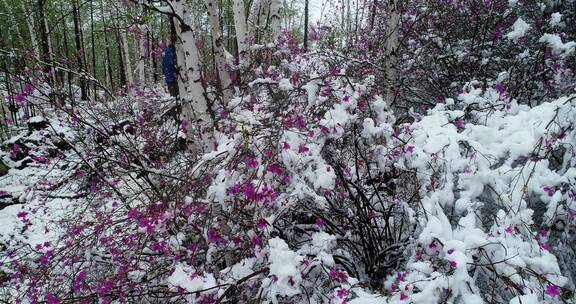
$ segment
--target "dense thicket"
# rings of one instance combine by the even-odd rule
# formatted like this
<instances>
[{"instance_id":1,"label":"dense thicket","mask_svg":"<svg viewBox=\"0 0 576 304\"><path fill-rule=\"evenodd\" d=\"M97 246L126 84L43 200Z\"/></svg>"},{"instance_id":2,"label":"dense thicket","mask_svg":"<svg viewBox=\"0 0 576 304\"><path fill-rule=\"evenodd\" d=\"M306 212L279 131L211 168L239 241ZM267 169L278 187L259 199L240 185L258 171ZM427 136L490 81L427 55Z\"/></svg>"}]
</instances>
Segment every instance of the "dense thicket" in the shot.
<instances>
[{"instance_id":1,"label":"dense thicket","mask_svg":"<svg viewBox=\"0 0 576 304\"><path fill-rule=\"evenodd\" d=\"M568 303L575 302L576 145L576 1L451 0L435 1L390 0L322 2L323 15L313 12L316 3L272 0L136 0L5 1L0 1L0 87L2 148L0 158L0 300L9 303ZM170 95L164 82L169 45L174 47L174 96Z\"/></svg>"}]
</instances>

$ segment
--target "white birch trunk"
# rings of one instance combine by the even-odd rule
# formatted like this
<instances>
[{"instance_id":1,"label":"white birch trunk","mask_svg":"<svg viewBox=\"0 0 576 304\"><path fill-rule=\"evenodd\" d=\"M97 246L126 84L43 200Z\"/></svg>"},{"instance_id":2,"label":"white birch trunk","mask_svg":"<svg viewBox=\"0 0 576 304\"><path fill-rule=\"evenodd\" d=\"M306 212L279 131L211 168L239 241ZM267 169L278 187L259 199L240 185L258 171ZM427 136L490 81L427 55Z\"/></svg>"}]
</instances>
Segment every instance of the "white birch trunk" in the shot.
<instances>
[{"instance_id":1,"label":"white birch trunk","mask_svg":"<svg viewBox=\"0 0 576 304\"><path fill-rule=\"evenodd\" d=\"M173 18L177 39L176 45L174 46L176 55L177 67L178 75L177 80L179 92L179 96L183 99L186 95L188 82L187 81L185 59L186 56L181 37L181 26L177 18ZM183 2L179 1L171 1L172 8L175 14L179 16L184 16L184 6ZM193 122L190 119L189 122Z\"/></svg>"},{"instance_id":2,"label":"white birch trunk","mask_svg":"<svg viewBox=\"0 0 576 304\"><path fill-rule=\"evenodd\" d=\"M221 87L224 105L228 104L232 97L232 84L230 75L227 69L226 54L223 43L223 39L218 17L218 8L216 0L205 0L209 22L211 27L212 39L214 47L215 64L217 69Z\"/></svg>"},{"instance_id":3,"label":"white birch trunk","mask_svg":"<svg viewBox=\"0 0 576 304\"><path fill-rule=\"evenodd\" d=\"M270 6L270 0L255 0L251 8L251 12L249 18L249 23L250 31L255 38L257 43L262 43L262 36L264 33L266 28Z\"/></svg>"},{"instance_id":4,"label":"white birch trunk","mask_svg":"<svg viewBox=\"0 0 576 304\"><path fill-rule=\"evenodd\" d=\"M152 83L154 82L154 76L156 72L154 69L154 61L152 52L154 43L152 42L154 41L153 36L153 32L150 31L150 27L146 25L146 36L145 38L147 42L146 47L147 60L148 64L149 82Z\"/></svg>"},{"instance_id":5,"label":"white birch trunk","mask_svg":"<svg viewBox=\"0 0 576 304\"><path fill-rule=\"evenodd\" d=\"M120 38L123 50L125 68L127 79L128 91L130 92L132 91L131 87L132 87L134 83L134 79L132 67L127 40L127 35L125 31L121 33Z\"/></svg>"},{"instance_id":6,"label":"white birch trunk","mask_svg":"<svg viewBox=\"0 0 576 304\"><path fill-rule=\"evenodd\" d=\"M29 32L30 37L33 51L34 52L34 56L38 62L39 61L41 60L40 56L39 45L35 35L34 22L33 14L29 12L28 11L24 6L22 3L22 7L26 13L26 17L25 17L27 28Z\"/></svg>"},{"instance_id":7,"label":"white birch trunk","mask_svg":"<svg viewBox=\"0 0 576 304\"><path fill-rule=\"evenodd\" d=\"M248 37L247 30L245 13L245 9L243 0L234 0L233 8L235 29L236 36L238 48L238 53L239 61L242 62L246 53L248 48L247 41Z\"/></svg>"},{"instance_id":8,"label":"white birch trunk","mask_svg":"<svg viewBox=\"0 0 576 304\"><path fill-rule=\"evenodd\" d=\"M261 0L254 0L251 5L249 9L249 15L247 21L248 30L252 35L255 39L257 36L257 28L258 22L259 8Z\"/></svg>"},{"instance_id":9,"label":"white birch trunk","mask_svg":"<svg viewBox=\"0 0 576 304\"><path fill-rule=\"evenodd\" d=\"M178 40L175 47L179 74L178 79L180 98L182 102L181 120L188 122L190 126L187 130L187 138L190 139L196 138L191 125L194 124L198 132L199 142L187 146L192 150L196 152L206 152L214 149L213 122L208 112L208 107L203 94L204 88L202 84L200 60L198 50L195 42L195 38L190 26L190 19L184 1L171 0L170 4L175 12L185 24L181 23L178 18L174 18Z\"/></svg>"},{"instance_id":10,"label":"white birch trunk","mask_svg":"<svg viewBox=\"0 0 576 304\"><path fill-rule=\"evenodd\" d=\"M260 3L259 9L258 24L258 30L261 36L265 33L266 28L268 24L268 19L270 11L270 0L261 0Z\"/></svg>"},{"instance_id":11,"label":"white birch trunk","mask_svg":"<svg viewBox=\"0 0 576 304\"><path fill-rule=\"evenodd\" d=\"M400 19L400 13L398 5L398 0L389 0L387 11L386 29L387 37L385 45L385 52L386 58L385 73L387 84L385 95L385 100L388 107L390 107L395 100L398 87L398 62Z\"/></svg>"},{"instance_id":12,"label":"white birch trunk","mask_svg":"<svg viewBox=\"0 0 576 304\"><path fill-rule=\"evenodd\" d=\"M139 48L139 59L136 68L138 77L137 79L137 83L141 85L145 85L146 81L145 67L146 65L146 33L145 28L141 27L140 32L137 36Z\"/></svg>"},{"instance_id":13,"label":"white birch trunk","mask_svg":"<svg viewBox=\"0 0 576 304\"><path fill-rule=\"evenodd\" d=\"M270 11L271 25L272 37L272 41L276 41L276 39L280 36L281 32L281 20L280 11L281 5L280 0L270 0Z\"/></svg>"}]
</instances>

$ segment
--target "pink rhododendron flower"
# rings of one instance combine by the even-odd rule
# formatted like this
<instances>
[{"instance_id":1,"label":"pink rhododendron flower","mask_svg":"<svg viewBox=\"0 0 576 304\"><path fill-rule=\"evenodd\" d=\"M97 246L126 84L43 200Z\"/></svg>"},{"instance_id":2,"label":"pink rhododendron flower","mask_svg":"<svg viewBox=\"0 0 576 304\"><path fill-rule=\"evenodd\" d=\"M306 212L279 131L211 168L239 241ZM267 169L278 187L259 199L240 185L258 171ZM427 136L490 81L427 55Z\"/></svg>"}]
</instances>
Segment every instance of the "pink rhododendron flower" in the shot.
<instances>
[{"instance_id":1,"label":"pink rhododendron flower","mask_svg":"<svg viewBox=\"0 0 576 304\"><path fill-rule=\"evenodd\" d=\"M257 223L257 228L261 230L264 230L266 228L267 224L268 224L264 218L260 218Z\"/></svg>"},{"instance_id":2,"label":"pink rhododendron flower","mask_svg":"<svg viewBox=\"0 0 576 304\"><path fill-rule=\"evenodd\" d=\"M304 145L300 145L298 151L298 153L304 153L309 151L309 148Z\"/></svg>"},{"instance_id":3,"label":"pink rhododendron flower","mask_svg":"<svg viewBox=\"0 0 576 304\"><path fill-rule=\"evenodd\" d=\"M245 164L247 168L257 169L256 168L258 167L259 163L253 158L248 158L245 160Z\"/></svg>"},{"instance_id":4,"label":"pink rhododendron flower","mask_svg":"<svg viewBox=\"0 0 576 304\"><path fill-rule=\"evenodd\" d=\"M263 241L261 237L257 235L255 235L251 240L251 242L253 246L257 246L262 247L263 243Z\"/></svg>"},{"instance_id":5,"label":"pink rhododendron flower","mask_svg":"<svg viewBox=\"0 0 576 304\"><path fill-rule=\"evenodd\" d=\"M219 232L215 229L214 228L210 228L207 232L207 239L209 243L220 244L225 244L226 242L226 240L221 237Z\"/></svg>"},{"instance_id":6,"label":"pink rhododendron flower","mask_svg":"<svg viewBox=\"0 0 576 304\"><path fill-rule=\"evenodd\" d=\"M337 291L337 295L340 299L347 298L349 294L349 293L346 289L342 288Z\"/></svg>"},{"instance_id":7,"label":"pink rhododendron flower","mask_svg":"<svg viewBox=\"0 0 576 304\"><path fill-rule=\"evenodd\" d=\"M546 192L549 197L552 197L554 195L555 191L555 189L551 187L547 186L545 186L544 188L543 186L543 191Z\"/></svg>"},{"instance_id":8,"label":"pink rhododendron flower","mask_svg":"<svg viewBox=\"0 0 576 304\"><path fill-rule=\"evenodd\" d=\"M127 216L130 218L136 218L138 215L138 211L135 209L131 209L133 210L128 211Z\"/></svg>"},{"instance_id":9,"label":"pink rhododendron flower","mask_svg":"<svg viewBox=\"0 0 576 304\"><path fill-rule=\"evenodd\" d=\"M44 301L45 300L47 304L59 304L61 303L59 299L55 297L52 293L46 293L44 297Z\"/></svg>"},{"instance_id":10,"label":"pink rhododendron flower","mask_svg":"<svg viewBox=\"0 0 576 304\"><path fill-rule=\"evenodd\" d=\"M557 286L552 284L548 284L546 287L545 292L546 295L550 297L555 298L559 296L560 294L560 288Z\"/></svg>"},{"instance_id":11,"label":"pink rhododendron flower","mask_svg":"<svg viewBox=\"0 0 576 304\"><path fill-rule=\"evenodd\" d=\"M545 243L541 242L538 242L539 247L544 250L546 251L550 251L550 250L549 246Z\"/></svg>"}]
</instances>

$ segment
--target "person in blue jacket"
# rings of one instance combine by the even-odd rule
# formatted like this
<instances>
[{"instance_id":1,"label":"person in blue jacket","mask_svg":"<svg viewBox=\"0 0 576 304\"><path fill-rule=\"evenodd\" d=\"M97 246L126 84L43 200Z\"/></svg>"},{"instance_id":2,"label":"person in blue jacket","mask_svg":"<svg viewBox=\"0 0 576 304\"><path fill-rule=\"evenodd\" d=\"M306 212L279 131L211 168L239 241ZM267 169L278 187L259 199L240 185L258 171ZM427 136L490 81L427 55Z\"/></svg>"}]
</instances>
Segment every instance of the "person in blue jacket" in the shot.
<instances>
[{"instance_id":1,"label":"person in blue jacket","mask_svg":"<svg viewBox=\"0 0 576 304\"><path fill-rule=\"evenodd\" d=\"M163 58L163 71L165 79L166 84L167 84L170 95L175 97L178 96L177 72L176 67L176 56L175 49L173 45L169 45L164 51Z\"/></svg>"}]
</instances>

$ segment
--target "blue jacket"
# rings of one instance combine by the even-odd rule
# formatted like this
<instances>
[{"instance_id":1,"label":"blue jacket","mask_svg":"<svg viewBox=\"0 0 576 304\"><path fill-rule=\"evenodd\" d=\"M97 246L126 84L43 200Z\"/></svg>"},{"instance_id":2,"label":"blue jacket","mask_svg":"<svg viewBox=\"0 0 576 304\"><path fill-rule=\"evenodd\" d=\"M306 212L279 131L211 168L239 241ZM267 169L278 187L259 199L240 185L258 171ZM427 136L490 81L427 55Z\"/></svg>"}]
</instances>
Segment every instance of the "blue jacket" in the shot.
<instances>
[{"instance_id":1,"label":"blue jacket","mask_svg":"<svg viewBox=\"0 0 576 304\"><path fill-rule=\"evenodd\" d=\"M176 76L176 59L175 48L171 45L165 49L163 56L163 71L166 83L169 84L173 83L177 81Z\"/></svg>"}]
</instances>

